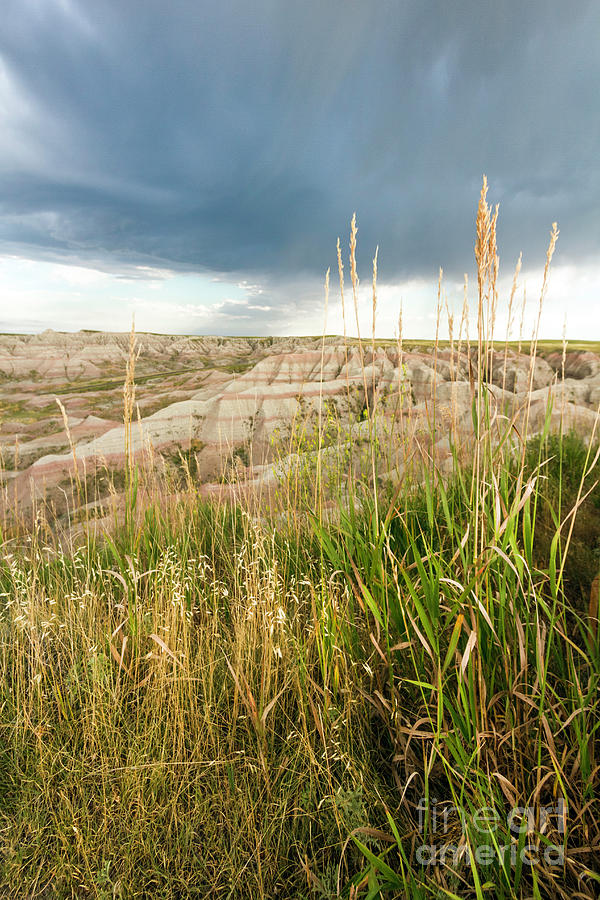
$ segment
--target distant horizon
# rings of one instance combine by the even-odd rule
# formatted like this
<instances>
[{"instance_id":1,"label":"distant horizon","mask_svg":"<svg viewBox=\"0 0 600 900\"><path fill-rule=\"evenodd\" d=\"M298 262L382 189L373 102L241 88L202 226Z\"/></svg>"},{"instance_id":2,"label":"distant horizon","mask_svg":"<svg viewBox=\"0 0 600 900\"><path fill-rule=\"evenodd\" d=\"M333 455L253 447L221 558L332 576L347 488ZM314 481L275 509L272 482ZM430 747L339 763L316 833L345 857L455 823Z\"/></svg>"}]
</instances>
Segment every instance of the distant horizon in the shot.
<instances>
[{"instance_id":1,"label":"distant horizon","mask_svg":"<svg viewBox=\"0 0 600 900\"><path fill-rule=\"evenodd\" d=\"M169 332L144 330L135 328L135 334L163 337L214 338L224 340L260 340L273 339L282 341L291 339L308 340L337 339L341 341L358 342L358 336L349 334L345 337L343 333L334 332L322 334L236 334L189 332ZM596 346L600 344L600 340L579 338L563 338L563 336L536 339L529 335L521 339L515 338L494 337L490 342L496 345L525 345L534 340L539 345L550 344L554 345L573 344ZM129 336L132 329L120 330L85 328L71 330L48 327L38 331L0 331L0 336L33 337L47 333L56 334L111 334L121 336ZM434 338L418 337L402 337L402 344L434 344ZM398 344L398 336L379 336L374 338L376 344L387 343ZM456 334L451 342L455 345L467 343L466 337L459 338ZM369 345L372 341L372 335L361 334L360 341ZM451 344L449 337L438 337L438 344ZM470 337L468 343L477 346L478 341L476 337Z\"/></svg>"}]
</instances>

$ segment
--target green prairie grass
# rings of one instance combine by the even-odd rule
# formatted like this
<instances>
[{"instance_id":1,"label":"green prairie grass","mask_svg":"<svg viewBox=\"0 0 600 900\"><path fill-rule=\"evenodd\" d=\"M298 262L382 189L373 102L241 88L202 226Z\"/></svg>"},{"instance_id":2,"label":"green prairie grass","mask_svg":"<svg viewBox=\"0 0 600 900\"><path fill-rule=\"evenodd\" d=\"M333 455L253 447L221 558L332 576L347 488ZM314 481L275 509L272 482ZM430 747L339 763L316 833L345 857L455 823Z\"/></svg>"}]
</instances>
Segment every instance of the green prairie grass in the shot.
<instances>
[{"instance_id":1,"label":"green prairie grass","mask_svg":"<svg viewBox=\"0 0 600 900\"><path fill-rule=\"evenodd\" d=\"M498 304L496 211L488 207L485 182L477 217L477 340L469 342L461 324L447 344L433 347L470 358L472 438L462 439L454 417L430 407L429 437L410 432L411 399L402 376L406 345L400 332L396 346L399 384L382 394L369 367L378 350L374 339L347 339L347 353L357 348L365 367L357 401L349 382L344 415L323 403L316 414L300 415L279 442L281 480L269 502L200 501L193 466L176 486L160 481L157 468L126 450L125 505L102 532L78 518L78 528L65 531L40 511L28 529L5 534L0 565L0 884L3 897L236 898L595 898L600 886L598 750L600 649L593 583L599 569L600 525L597 427L586 440L553 425L551 403L540 429L531 427L529 408L497 407L487 387L494 355L511 343L493 336ZM133 333L123 399L127 434L135 406L135 337ZM349 266L353 300L357 297L356 223L353 219ZM449 463L442 467L434 437L448 434ZM539 312L558 231L553 226ZM73 478L72 505L81 504L82 482ZM377 310L376 259L373 268L373 320ZM342 253L338 251L340 287L344 292ZM527 347L536 354L537 330Z\"/></svg>"}]
</instances>

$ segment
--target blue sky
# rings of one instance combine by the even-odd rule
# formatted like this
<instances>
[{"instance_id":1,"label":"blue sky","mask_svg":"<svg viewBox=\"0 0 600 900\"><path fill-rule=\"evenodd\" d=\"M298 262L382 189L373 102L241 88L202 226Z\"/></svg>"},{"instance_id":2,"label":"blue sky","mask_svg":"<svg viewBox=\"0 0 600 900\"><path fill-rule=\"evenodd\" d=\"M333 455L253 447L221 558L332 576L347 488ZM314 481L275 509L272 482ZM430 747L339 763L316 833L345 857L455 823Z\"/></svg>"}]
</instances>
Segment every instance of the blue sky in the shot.
<instances>
[{"instance_id":1,"label":"blue sky","mask_svg":"<svg viewBox=\"0 0 600 900\"><path fill-rule=\"evenodd\" d=\"M0 42L0 329L8 331L91 328L126 329L134 313L140 329L189 333L254 334L318 333L323 327L323 278L327 266L335 267L336 237L347 247L349 218L356 210L359 223L359 266L365 288L365 327L370 316L367 286L374 247L380 246L380 335L392 335L402 301L406 335L429 337L433 331L438 267L444 266L449 303L461 304L463 272L472 273L474 217L483 172L488 175L491 201L500 203L499 239L504 292L508 292L516 257L523 250L523 282L534 314L549 230L555 219L561 229L544 320L545 336L560 336L566 312L569 336L600 338L600 132L599 75L600 6L584 0L571 7L553 0L437 2L255 0L220 4L185 0L4 0ZM341 331L339 302L333 288L327 330Z\"/></svg>"}]
</instances>

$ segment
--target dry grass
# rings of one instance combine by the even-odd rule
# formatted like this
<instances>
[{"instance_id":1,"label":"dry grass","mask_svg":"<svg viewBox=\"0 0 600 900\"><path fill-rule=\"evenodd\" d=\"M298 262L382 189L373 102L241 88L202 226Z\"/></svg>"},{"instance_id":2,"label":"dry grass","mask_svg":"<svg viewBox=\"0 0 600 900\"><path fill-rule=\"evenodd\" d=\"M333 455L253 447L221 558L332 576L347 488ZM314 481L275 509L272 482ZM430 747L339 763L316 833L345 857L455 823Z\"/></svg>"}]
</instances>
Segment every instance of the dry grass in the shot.
<instances>
[{"instance_id":1,"label":"dry grass","mask_svg":"<svg viewBox=\"0 0 600 900\"><path fill-rule=\"evenodd\" d=\"M445 417L434 404L425 435L417 432L406 396L403 359L408 347L400 329L396 346L397 381L386 399L374 374L381 343L346 339L346 362L356 346L362 362L363 389L348 391L344 416L320 402L317 417L296 420L282 452L290 464L271 508L200 502L188 462L183 483L170 483L150 453L135 459L130 439L135 400L135 334L132 328L124 392L127 467L124 510L115 510L113 526L99 534L90 520L72 545L58 540L53 521L39 515L24 540L4 542L0 574L0 796L0 892L7 897L338 897L595 898L599 890L598 750L600 653L596 607L585 598L599 563L592 544L600 548L600 496L595 483L597 433L586 444L572 435L550 433L550 411L534 439L528 407L499 410L486 386L495 358L494 326L498 313L496 220L483 186L477 220L477 341L469 341L467 291L458 329L448 308L450 341L433 348L438 366L447 347L453 378L471 378L474 424L470 441L459 430L455 408ZM349 262L357 322L356 221L352 219ZM422 847L451 845L444 860L429 866ZM436 442L449 436L451 469L442 470ZM558 231L552 229L539 313ZM373 262L372 319L377 313L377 253ZM506 817L518 808L532 810L531 817L516 815L512 832ZM500 345L506 371L511 345L508 333ZM343 261L338 241L338 273L343 298ZM509 300L511 322L520 261ZM561 816L541 814L561 801ZM537 864L521 862L527 845ZM396 473L390 488L381 480L386 471ZM438 309L445 306L441 277Z\"/></svg>"}]
</instances>

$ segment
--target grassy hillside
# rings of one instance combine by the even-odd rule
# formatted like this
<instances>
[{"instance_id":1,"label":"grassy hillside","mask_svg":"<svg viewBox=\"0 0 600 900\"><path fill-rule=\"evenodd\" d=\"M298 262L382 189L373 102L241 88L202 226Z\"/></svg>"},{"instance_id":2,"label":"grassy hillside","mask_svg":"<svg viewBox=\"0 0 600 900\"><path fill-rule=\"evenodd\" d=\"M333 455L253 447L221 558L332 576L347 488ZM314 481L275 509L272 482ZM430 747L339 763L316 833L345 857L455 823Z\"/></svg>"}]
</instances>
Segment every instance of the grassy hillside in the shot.
<instances>
[{"instance_id":1,"label":"grassy hillside","mask_svg":"<svg viewBox=\"0 0 600 900\"><path fill-rule=\"evenodd\" d=\"M513 427L522 410L497 414L485 385L496 299L495 221L483 190L478 213L476 253L479 269L477 361L473 388L473 442L466 457L449 427L453 466L443 476L426 448L416 464L411 438L396 449L406 462L401 479L382 479L376 400L366 389L359 415L367 422L364 454L344 454L353 430L341 441L339 466L326 465L321 452L332 423L318 418L315 465L288 472L272 505L201 501L192 475L177 484L154 484L131 457L125 476L126 506L110 528L99 532L78 506L79 478L72 479L72 529L60 532L42 506L30 530L6 533L0 565L0 894L7 897L430 898L596 897L600 889L600 844L598 751L600 652L596 579L600 560L600 490L597 485L598 434L550 433L550 414L538 435ZM133 415L134 350L124 390L126 419ZM357 291L353 248L350 285Z\"/></svg>"}]
</instances>

